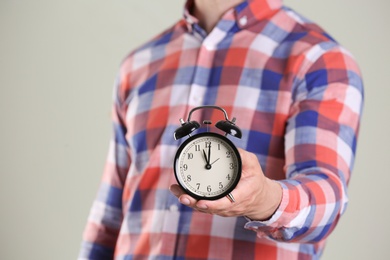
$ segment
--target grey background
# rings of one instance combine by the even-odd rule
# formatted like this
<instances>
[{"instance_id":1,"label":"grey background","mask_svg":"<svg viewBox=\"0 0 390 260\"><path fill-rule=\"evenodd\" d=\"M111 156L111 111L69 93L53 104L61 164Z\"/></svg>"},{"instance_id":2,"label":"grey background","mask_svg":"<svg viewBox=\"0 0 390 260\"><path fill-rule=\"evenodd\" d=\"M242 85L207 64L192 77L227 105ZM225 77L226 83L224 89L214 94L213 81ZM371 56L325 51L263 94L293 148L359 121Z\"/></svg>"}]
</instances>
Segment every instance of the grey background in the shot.
<instances>
[{"instance_id":1,"label":"grey background","mask_svg":"<svg viewBox=\"0 0 390 260\"><path fill-rule=\"evenodd\" d=\"M51 0L0 0L0 222L0 259L76 259L84 226L101 177L111 132L110 118L112 87L121 60L128 52L178 20L182 13L183 0L161 1L114 0L110 1L96 0L67 1ZM389 175L387 169L390 126L389 121L389 88L387 84L389 55L388 46L390 40L388 27L390 21L388 0L365 1L361 0L285 0L286 4L318 23L354 54L363 72L366 98L356 163L349 189L350 203L346 213L329 239L323 259L389 259L386 234L390 233L388 191Z\"/></svg>"}]
</instances>

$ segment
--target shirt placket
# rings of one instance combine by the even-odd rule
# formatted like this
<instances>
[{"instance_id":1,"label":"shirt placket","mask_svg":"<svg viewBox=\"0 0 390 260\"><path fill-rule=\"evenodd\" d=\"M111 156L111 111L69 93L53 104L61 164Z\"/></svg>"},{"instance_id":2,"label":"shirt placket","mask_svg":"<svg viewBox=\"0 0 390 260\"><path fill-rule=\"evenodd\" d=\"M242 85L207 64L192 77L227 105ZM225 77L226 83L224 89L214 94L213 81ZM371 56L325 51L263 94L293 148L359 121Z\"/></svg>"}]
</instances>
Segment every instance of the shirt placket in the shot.
<instances>
[{"instance_id":1,"label":"shirt placket","mask_svg":"<svg viewBox=\"0 0 390 260\"><path fill-rule=\"evenodd\" d=\"M217 26L207 35L204 33L199 33L197 37L202 37L197 58L195 62L195 69L193 79L190 85L190 90L188 98L189 109L203 105L209 105L206 96L208 95L208 91L210 80L212 76L213 70L213 65L218 48L219 43L226 37L227 32L221 29Z\"/></svg>"},{"instance_id":2,"label":"shirt placket","mask_svg":"<svg viewBox=\"0 0 390 260\"><path fill-rule=\"evenodd\" d=\"M192 79L189 83L188 106L188 110L201 105L209 105L204 103L212 73L212 69L217 48L219 43L225 38L227 33L219 28L215 28L209 35L206 35L201 32L196 32L194 29L193 35L199 42L200 45L197 57L194 61L194 70ZM184 236L188 235L190 217L187 212L185 213L180 210L185 207L178 202L177 198L170 196L167 201L164 219L163 220L163 233L176 234L175 239L163 242L164 244L165 250L172 250L172 255L178 255L186 250L184 248L178 248L186 245L179 243L180 236ZM201 120L201 113L196 113L190 120Z\"/></svg>"}]
</instances>

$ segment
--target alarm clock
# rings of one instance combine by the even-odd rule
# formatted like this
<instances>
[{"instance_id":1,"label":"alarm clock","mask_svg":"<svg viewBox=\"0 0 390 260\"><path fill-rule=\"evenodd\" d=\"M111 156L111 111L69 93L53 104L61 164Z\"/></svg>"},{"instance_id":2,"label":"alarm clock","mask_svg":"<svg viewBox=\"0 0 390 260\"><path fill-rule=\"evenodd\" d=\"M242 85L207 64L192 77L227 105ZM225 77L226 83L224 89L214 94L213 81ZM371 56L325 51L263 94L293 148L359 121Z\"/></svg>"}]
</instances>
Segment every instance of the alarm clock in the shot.
<instances>
[{"instance_id":1,"label":"alarm clock","mask_svg":"<svg viewBox=\"0 0 390 260\"><path fill-rule=\"evenodd\" d=\"M239 138L243 137L241 131L235 124L236 119L229 120L226 111L222 108L218 106L200 106L192 109L189 113L187 121L180 119L181 126L174 132L175 141L188 135L189 138L184 141L179 147L174 158L174 174L178 183L185 192L196 199L201 200L215 200L227 196L231 202L235 202L233 195L231 193L236 186L240 179L242 166L240 155L236 147L231 140L226 137L229 135ZM210 120L204 120L203 124L207 125L207 131L190 135L201 126L197 121L191 121L191 116L193 112L200 109L214 109L222 111L225 119L217 122L214 126L221 130L225 135L209 131Z\"/></svg>"}]
</instances>

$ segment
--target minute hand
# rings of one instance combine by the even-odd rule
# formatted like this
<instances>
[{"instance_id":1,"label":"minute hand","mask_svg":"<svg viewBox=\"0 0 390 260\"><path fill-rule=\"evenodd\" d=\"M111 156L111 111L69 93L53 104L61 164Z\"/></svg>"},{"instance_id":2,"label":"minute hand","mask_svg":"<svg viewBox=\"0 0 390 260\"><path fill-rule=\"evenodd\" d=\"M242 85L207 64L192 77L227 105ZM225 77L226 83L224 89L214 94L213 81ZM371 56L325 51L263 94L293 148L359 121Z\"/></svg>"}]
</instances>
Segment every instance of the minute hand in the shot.
<instances>
[{"instance_id":1,"label":"minute hand","mask_svg":"<svg viewBox=\"0 0 390 260\"><path fill-rule=\"evenodd\" d=\"M208 151L208 155L207 162L210 166L210 162L211 148L211 144L209 144Z\"/></svg>"}]
</instances>

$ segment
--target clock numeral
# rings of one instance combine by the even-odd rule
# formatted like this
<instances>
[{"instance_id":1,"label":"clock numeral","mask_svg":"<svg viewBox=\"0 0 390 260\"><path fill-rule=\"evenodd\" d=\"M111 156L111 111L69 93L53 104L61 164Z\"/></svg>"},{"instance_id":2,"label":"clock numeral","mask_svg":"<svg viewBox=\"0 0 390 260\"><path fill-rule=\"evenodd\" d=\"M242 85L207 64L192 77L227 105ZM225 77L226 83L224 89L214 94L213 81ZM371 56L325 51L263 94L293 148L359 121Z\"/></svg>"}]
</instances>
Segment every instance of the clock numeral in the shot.
<instances>
[{"instance_id":1,"label":"clock numeral","mask_svg":"<svg viewBox=\"0 0 390 260\"><path fill-rule=\"evenodd\" d=\"M231 158L231 152L230 151L226 151L226 158Z\"/></svg>"},{"instance_id":2,"label":"clock numeral","mask_svg":"<svg viewBox=\"0 0 390 260\"><path fill-rule=\"evenodd\" d=\"M187 175L187 181L190 182L191 182L192 178L192 176L191 175Z\"/></svg>"},{"instance_id":3,"label":"clock numeral","mask_svg":"<svg viewBox=\"0 0 390 260\"><path fill-rule=\"evenodd\" d=\"M188 160L193 159L193 154L192 153L188 153Z\"/></svg>"},{"instance_id":4,"label":"clock numeral","mask_svg":"<svg viewBox=\"0 0 390 260\"><path fill-rule=\"evenodd\" d=\"M218 150L222 149L221 148L221 145L219 143L218 145Z\"/></svg>"},{"instance_id":5,"label":"clock numeral","mask_svg":"<svg viewBox=\"0 0 390 260\"><path fill-rule=\"evenodd\" d=\"M234 164L232 163L230 163L230 165L229 169L234 169Z\"/></svg>"},{"instance_id":6,"label":"clock numeral","mask_svg":"<svg viewBox=\"0 0 390 260\"><path fill-rule=\"evenodd\" d=\"M211 186L212 185L208 185L207 187L207 191L210 192L212 191Z\"/></svg>"},{"instance_id":7,"label":"clock numeral","mask_svg":"<svg viewBox=\"0 0 390 260\"><path fill-rule=\"evenodd\" d=\"M212 142L209 141L205 142L205 148L211 148L211 143Z\"/></svg>"},{"instance_id":8,"label":"clock numeral","mask_svg":"<svg viewBox=\"0 0 390 260\"><path fill-rule=\"evenodd\" d=\"M195 145L195 151L200 151L200 145Z\"/></svg>"},{"instance_id":9,"label":"clock numeral","mask_svg":"<svg viewBox=\"0 0 390 260\"><path fill-rule=\"evenodd\" d=\"M229 180L230 182L231 178L229 173L226 177L227 179L228 180Z\"/></svg>"},{"instance_id":10,"label":"clock numeral","mask_svg":"<svg viewBox=\"0 0 390 260\"><path fill-rule=\"evenodd\" d=\"M219 182L219 189L223 189L224 186L223 186L222 182Z\"/></svg>"},{"instance_id":11,"label":"clock numeral","mask_svg":"<svg viewBox=\"0 0 390 260\"><path fill-rule=\"evenodd\" d=\"M188 170L188 166L189 165L185 164L183 166L184 171L187 171Z\"/></svg>"},{"instance_id":12,"label":"clock numeral","mask_svg":"<svg viewBox=\"0 0 390 260\"><path fill-rule=\"evenodd\" d=\"M197 189L198 191L200 188L200 183L196 183Z\"/></svg>"}]
</instances>

